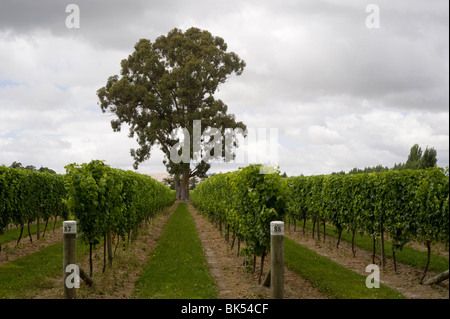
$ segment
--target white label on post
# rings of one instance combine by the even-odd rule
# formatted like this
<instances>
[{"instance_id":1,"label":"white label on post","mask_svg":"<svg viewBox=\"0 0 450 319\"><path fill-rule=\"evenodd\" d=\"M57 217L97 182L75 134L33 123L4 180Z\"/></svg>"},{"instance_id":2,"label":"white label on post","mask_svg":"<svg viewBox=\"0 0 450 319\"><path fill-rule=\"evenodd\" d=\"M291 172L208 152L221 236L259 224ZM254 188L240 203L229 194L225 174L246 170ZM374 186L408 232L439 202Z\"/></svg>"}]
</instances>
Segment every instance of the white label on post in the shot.
<instances>
[{"instance_id":1,"label":"white label on post","mask_svg":"<svg viewBox=\"0 0 450 319\"><path fill-rule=\"evenodd\" d=\"M63 224L63 233L66 234L76 234L77 231L76 226L76 221L64 221Z\"/></svg>"},{"instance_id":2,"label":"white label on post","mask_svg":"<svg viewBox=\"0 0 450 319\"><path fill-rule=\"evenodd\" d=\"M284 222L280 221L274 221L270 223L271 231L271 236L275 235L279 235L284 236Z\"/></svg>"}]
</instances>

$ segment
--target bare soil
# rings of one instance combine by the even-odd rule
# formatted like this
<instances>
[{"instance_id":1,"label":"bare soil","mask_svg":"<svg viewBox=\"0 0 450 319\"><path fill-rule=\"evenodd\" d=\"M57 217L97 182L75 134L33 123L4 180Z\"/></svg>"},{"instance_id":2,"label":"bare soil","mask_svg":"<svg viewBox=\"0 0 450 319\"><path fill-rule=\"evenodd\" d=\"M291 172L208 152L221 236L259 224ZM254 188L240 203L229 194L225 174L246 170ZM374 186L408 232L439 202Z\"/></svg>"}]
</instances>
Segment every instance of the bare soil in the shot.
<instances>
[{"instance_id":1,"label":"bare soil","mask_svg":"<svg viewBox=\"0 0 450 319\"><path fill-rule=\"evenodd\" d=\"M111 268L107 266L105 272L102 272L103 264L103 245L99 245L93 254L93 276L94 286L88 287L83 281L77 293L77 299L131 299L135 284L152 251L157 245L158 240L168 219L175 210L179 202L176 202L162 214L153 218L149 224L139 230L138 237L129 244L125 244L121 241L118 246L113 261L113 265ZM34 299L61 299L64 297L63 292L63 280L60 276L56 278L51 278L55 287L44 291L34 297ZM80 267L87 273L89 273L89 257L87 257L78 263Z\"/></svg>"},{"instance_id":2,"label":"bare soil","mask_svg":"<svg viewBox=\"0 0 450 319\"><path fill-rule=\"evenodd\" d=\"M244 256L237 257L237 243L231 251L231 235L229 243L222 237L218 229L191 205L188 205L189 209L194 219L205 253L206 258L219 289L219 299L257 299L270 297L270 289L258 283L260 268L260 259L257 260L255 272L247 269L243 264ZM285 267L285 299L323 299L326 298L306 280L300 277ZM262 278L264 279L270 266L270 255L265 258Z\"/></svg>"},{"instance_id":3,"label":"bare soil","mask_svg":"<svg viewBox=\"0 0 450 319\"><path fill-rule=\"evenodd\" d=\"M0 253L0 265L4 263L14 261L14 260L36 252L62 241L63 240L62 231L62 227L56 227L54 231L48 228L43 238L41 232L40 240L36 239L36 234L32 234L32 241L31 243L25 227L24 233L18 246L16 243L16 240L6 243L2 243L2 250Z\"/></svg>"}]
</instances>

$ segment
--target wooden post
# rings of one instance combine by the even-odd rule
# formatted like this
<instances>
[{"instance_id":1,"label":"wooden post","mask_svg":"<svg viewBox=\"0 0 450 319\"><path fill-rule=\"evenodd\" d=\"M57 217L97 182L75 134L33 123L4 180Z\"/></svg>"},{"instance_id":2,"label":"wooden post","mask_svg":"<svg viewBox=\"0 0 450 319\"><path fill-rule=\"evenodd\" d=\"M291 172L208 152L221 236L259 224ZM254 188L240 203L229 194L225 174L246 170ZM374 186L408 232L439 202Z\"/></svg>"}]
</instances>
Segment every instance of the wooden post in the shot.
<instances>
[{"instance_id":1,"label":"wooden post","mask_svg":"<svg viewBox=\"0 0 450 319\"><path fill-rule=\"evenodd\" d=\"M76 263L76 221L63 221L63 266L64 299L76 299L77 294L76 290L79 286L79 271L78 267Z\"/></svg>"},{"instance_id":2,"label":"wooden post","mask_svg":"<svg viewBox=\"0 0 450 319\"><path fill-rule=\"evenodd\" d=\"M270 280L270 299L284 299L284 223L281 221L274 221L270 223L271 231L271 264L270 273L271 271Z\"/></svg>"}]
</instances>

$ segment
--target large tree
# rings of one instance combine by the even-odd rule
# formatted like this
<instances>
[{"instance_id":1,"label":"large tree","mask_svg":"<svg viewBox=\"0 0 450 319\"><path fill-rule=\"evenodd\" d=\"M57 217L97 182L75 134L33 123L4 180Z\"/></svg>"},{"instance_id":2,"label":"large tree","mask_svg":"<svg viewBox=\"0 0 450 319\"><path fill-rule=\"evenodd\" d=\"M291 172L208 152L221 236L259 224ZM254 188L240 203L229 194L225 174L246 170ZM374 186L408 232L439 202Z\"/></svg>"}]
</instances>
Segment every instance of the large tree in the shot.
<instances>
[{"instance_id":1,"label":"large tree","mask_svg":"<svg viewBox=\"0 0 450 319\"><path fill-rule=\"evenodd\" d=\"M172 133L178 129L185 129L189 134L189 159L197 158L194 152L194 120L201 120L201 134L205 133L208 127L215 128L224 134L226 128L240 128L245 131L245 124L236 121L234 115L227 113L227 105L213 96L220 84L224 83L232 73L240 76L246 64L233 52L227 52L227 45L223 39L216 36L212 36L210 32L192 27L184 32L176 28L169 32L167 36L161 36L152 43L149 39L141 39L136 43L134 52L121 62L121 76L115 75L108 78L106 85L97 91L100 106L103 112L109 111L117 116L110 122L114 131L120 131L122 123L127 123L130 128L130 138L136 135L139 148L130 150L134 160L134 168L150 157L153 146L159 146L165 155L164 163L169 173L176 176L175 183L178 198L189 201L189 178L195 176L204 176L210 167L210 163L206 161L173 161L171 150L178 144L178 154L186 150L181 147L183 139ZM212 154L217 157L224 155L226 144L222 143L221 154Z\"/></svg>"}]
</instances>

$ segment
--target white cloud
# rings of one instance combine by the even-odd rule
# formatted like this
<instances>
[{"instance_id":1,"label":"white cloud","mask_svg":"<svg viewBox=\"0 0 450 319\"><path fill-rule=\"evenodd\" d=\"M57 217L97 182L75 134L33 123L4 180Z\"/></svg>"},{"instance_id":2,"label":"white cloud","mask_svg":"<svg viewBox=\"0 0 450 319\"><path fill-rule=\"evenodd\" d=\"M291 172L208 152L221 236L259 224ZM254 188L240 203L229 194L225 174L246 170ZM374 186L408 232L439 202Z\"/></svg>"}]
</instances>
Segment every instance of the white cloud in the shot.
<instances>
[{"instance_id":1,"label":"white cloud","mask_svg":"<svg viewBox=\"0 0 450 319\"><path fill-rule=\"evenodd\" d=\"M2 1L0 12L0 145L0 164L10 165L14 160L37 166L44 165L60 171L70 162L85 162L95 158L104 159L114 167L131 168L133 161L128 150L137 146L135 140L127 138L127 129L115 134L110 127L111 114L102 114L97 104L96 90L105 85L108 77L119 73L121 60L131 54L135 43L142 37L153 39L175 27L185 28L197 26L225 39L229 48L246 61L247 65L241 77L231 76L217 94L229 107L229 111L251 128L278 128L280 169L291 174L317 174L381 164L387 166L406 161L411 146L417 142L423 148L436 147L439 165L449 165L448 54L448 3L442 2L432 6L421 1L380 1L381 15L381 29L371 31L365 27L365 4L353 1L226 1L222 2L198 1L132 1L128 2L112 1L107 5L83 0L78 2L81 12L81 29L65 29L65 3L50 1L37 5L29 1ZM151 159L140 165L140 172L164 171L162 152L155 150ZM34 14L24 14L26 8Z\"/></svg>"}]
</instances>

